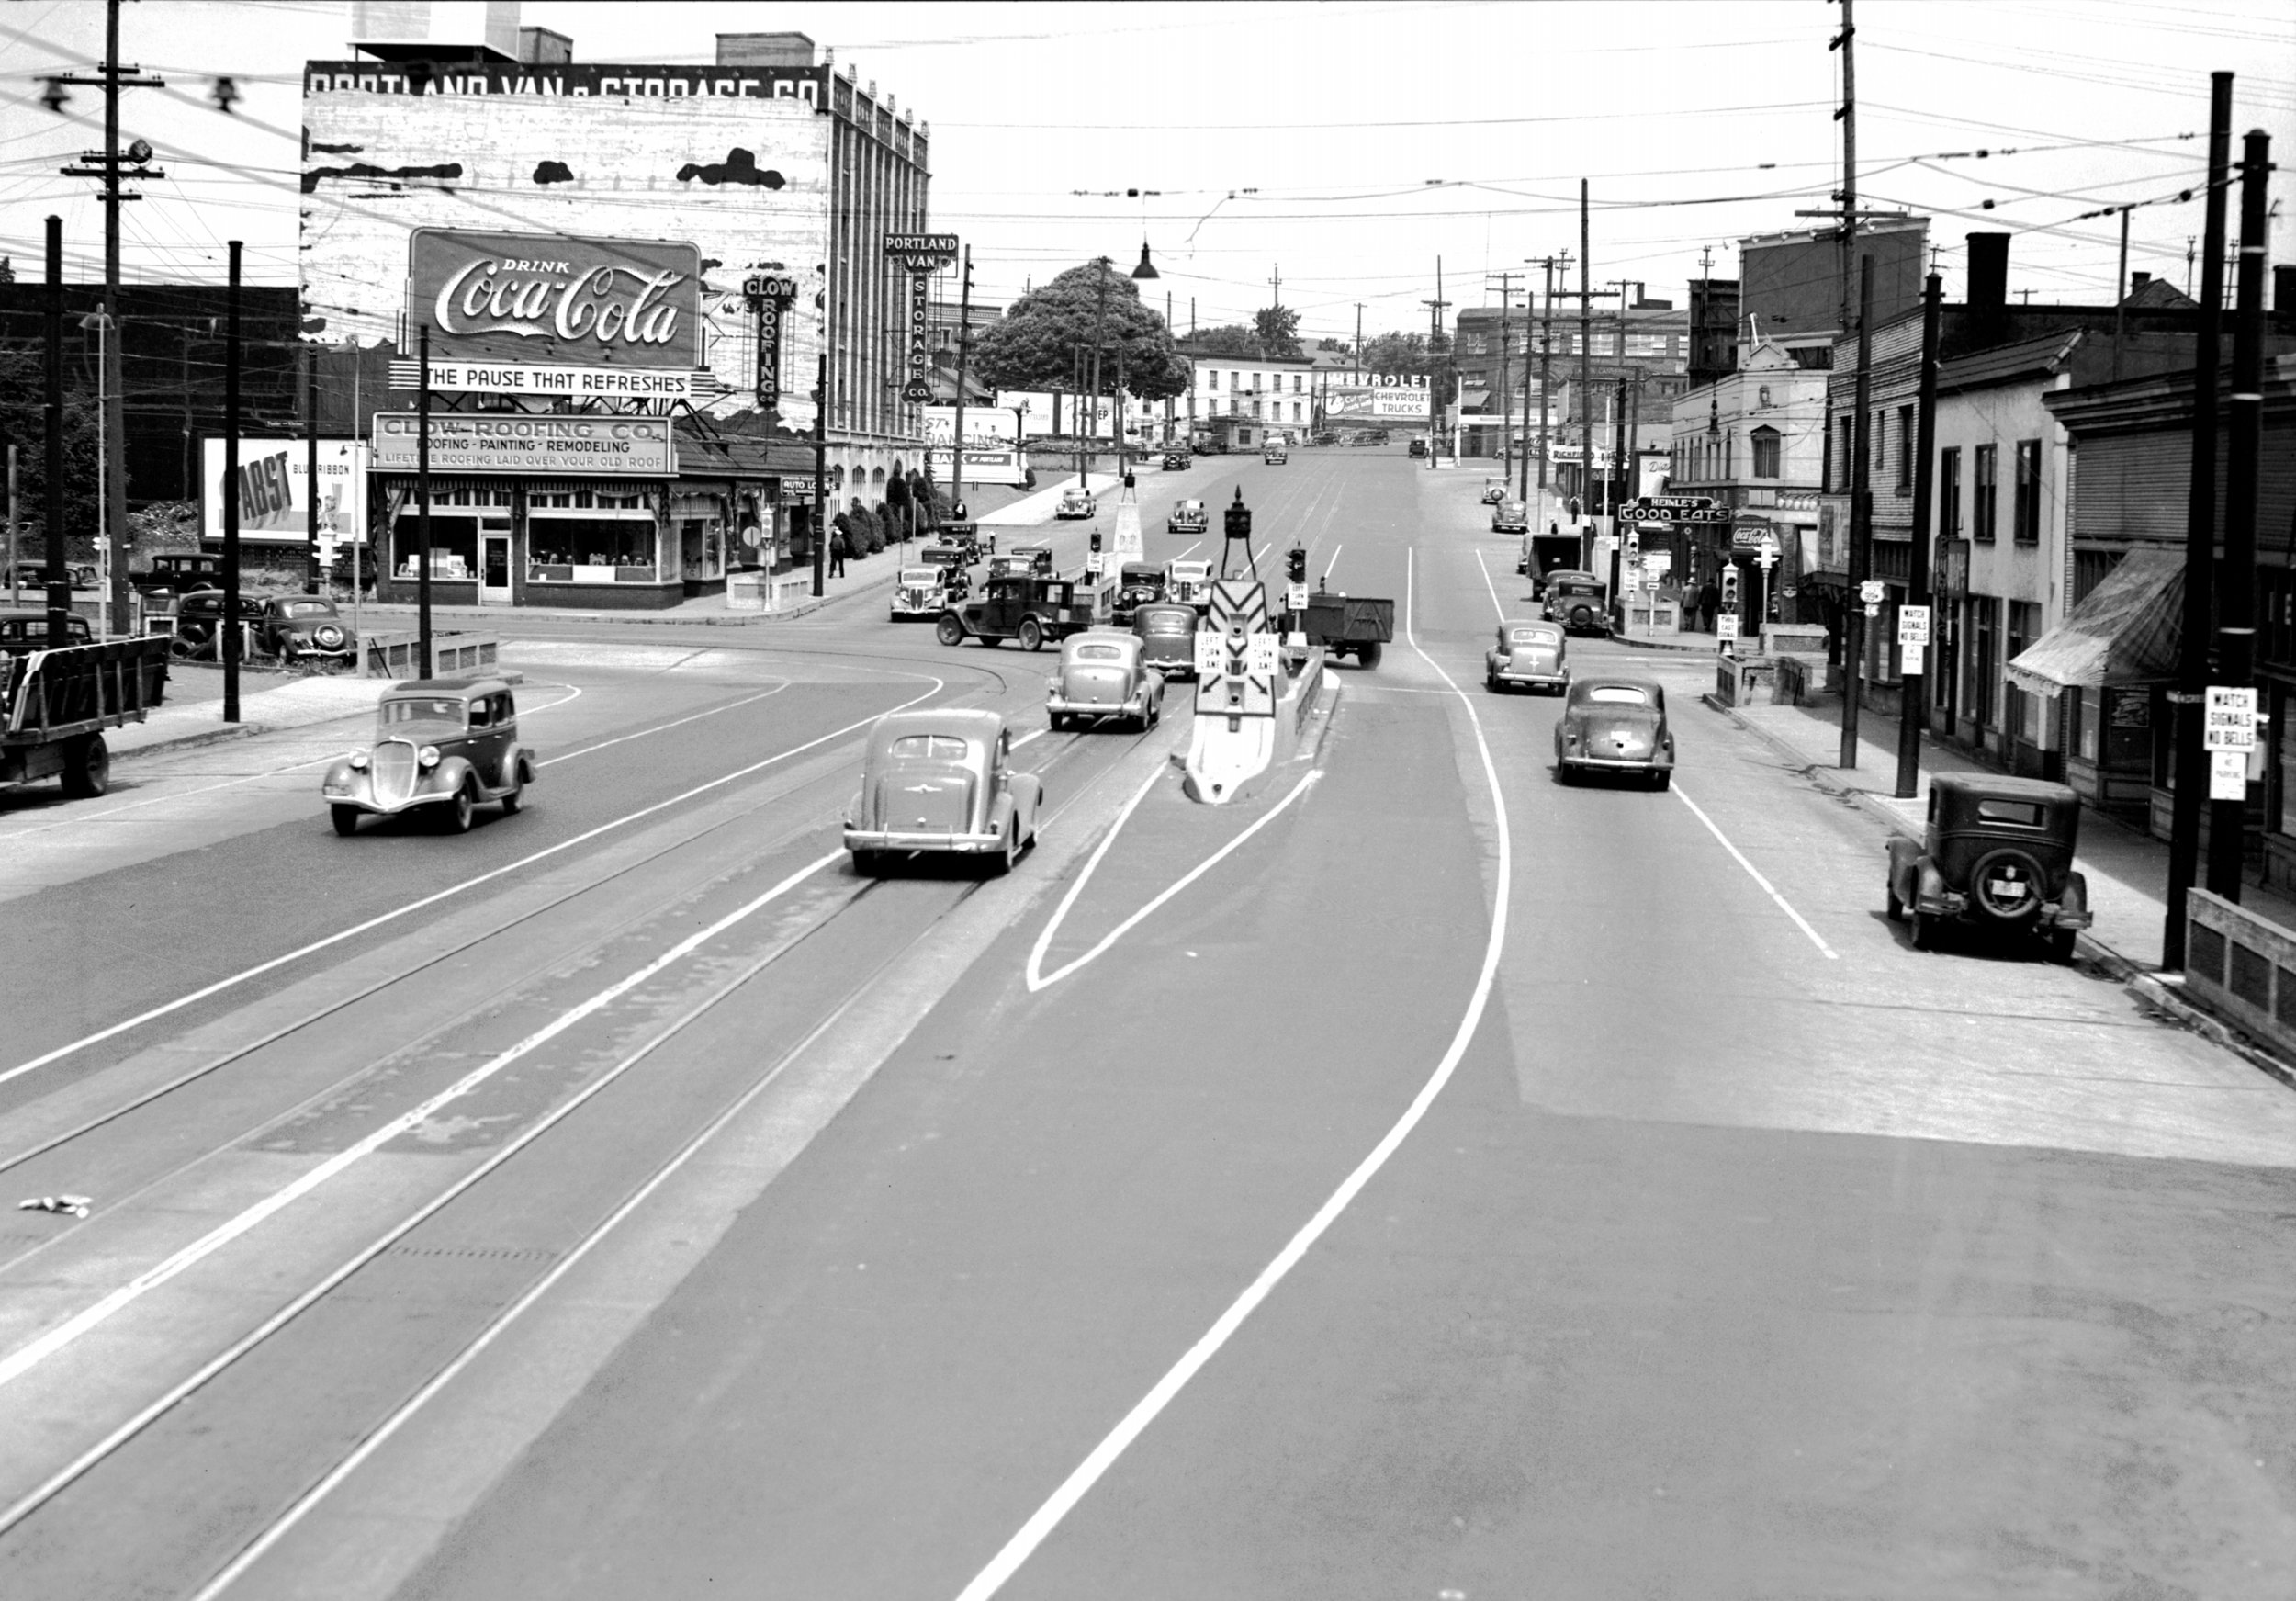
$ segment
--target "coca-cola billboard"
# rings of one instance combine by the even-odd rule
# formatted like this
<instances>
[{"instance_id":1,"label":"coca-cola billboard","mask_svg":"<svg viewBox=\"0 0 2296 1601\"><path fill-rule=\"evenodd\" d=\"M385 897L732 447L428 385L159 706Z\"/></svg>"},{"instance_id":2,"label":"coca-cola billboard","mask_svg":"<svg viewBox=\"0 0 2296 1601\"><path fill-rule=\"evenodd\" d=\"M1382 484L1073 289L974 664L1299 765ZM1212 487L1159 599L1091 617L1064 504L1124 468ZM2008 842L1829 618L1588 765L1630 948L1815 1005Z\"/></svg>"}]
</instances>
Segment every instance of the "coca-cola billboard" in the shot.
<instances>
[{"instance_id":1,"label":"coca-cola billboard","mask_svg":"<svg viewBox=\"0 0 2296 1601\"><path fill-rule=\"evenodd\" d=\"M701 366L701 262L697 246L681 242L613 240L558 235L420 229L411 237L408 305L410 341L420 327L432 330L431 353L437 359L592 366L692 368Z\"/></svg>"}]
</instances>

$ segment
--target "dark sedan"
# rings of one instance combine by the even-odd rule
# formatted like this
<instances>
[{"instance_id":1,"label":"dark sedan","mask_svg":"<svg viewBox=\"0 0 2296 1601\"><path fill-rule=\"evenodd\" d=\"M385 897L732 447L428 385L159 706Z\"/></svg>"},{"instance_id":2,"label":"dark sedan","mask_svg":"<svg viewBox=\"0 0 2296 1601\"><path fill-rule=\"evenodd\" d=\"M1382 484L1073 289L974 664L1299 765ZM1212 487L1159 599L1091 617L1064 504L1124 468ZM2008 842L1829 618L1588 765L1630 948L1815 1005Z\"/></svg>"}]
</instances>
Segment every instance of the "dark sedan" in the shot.
<instances>
[{"instance_id":1,"label":"dark sedan","mask_svg":"<svg viewBox=\"0 0 2296 1601\"><path fill-rule=\"evenodd\" d=\"M1668 788L1675 762L1674 744L1667 721L1663 687L1650 681L1621 677L1597 677L1572 682L1552 735L1558 781L1573 784L1583 774L1598 772L1627 773L1642 777L1654 788Z\"/></svg>"}]
</instances>

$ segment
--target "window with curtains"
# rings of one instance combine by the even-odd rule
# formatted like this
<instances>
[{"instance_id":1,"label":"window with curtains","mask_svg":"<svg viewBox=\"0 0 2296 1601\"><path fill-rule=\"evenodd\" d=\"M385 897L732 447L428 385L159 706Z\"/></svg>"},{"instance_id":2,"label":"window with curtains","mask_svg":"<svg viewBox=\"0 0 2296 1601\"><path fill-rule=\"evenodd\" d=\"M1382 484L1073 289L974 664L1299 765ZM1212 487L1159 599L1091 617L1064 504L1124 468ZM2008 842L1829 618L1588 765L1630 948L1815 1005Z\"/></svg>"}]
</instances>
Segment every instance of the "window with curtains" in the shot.
<instances>
[{"instance_id":1,"label":"window with curtains","mask_svg":"<svg viewBox=\"0 0 2296 1601\"><path fill-rule=\"evenodd\" d=\"M2040 537L2040 517L2041 440L2020 440L2015 446L2015 477L2013 515L2013 539L2020 544L2038 544Z\"/></svg>"},{"instance_id":2,"label":"window with curtains","mask_svg":"<svg viewBox=\"0 0 2296 1601\"><path fill-rule=\"evenodd\" d=\"M1765 425L1755 429L1751 434L1752 453L1752 477L1759 479L1776 479L1781 476L1781 436L1777 430Z\"/></svg>"},{"instance_id":3,"label":"window with curtains","mask_svg":"<svg viewBox=\"0 0 2296 1601\"><path fill-rule=\"evenodd\" d=\"M1986 445L1974 447L1971 536L1978 542L1993 542L1997 536L1998 504L1998 445Z\"/></svg>"}]
</instances>

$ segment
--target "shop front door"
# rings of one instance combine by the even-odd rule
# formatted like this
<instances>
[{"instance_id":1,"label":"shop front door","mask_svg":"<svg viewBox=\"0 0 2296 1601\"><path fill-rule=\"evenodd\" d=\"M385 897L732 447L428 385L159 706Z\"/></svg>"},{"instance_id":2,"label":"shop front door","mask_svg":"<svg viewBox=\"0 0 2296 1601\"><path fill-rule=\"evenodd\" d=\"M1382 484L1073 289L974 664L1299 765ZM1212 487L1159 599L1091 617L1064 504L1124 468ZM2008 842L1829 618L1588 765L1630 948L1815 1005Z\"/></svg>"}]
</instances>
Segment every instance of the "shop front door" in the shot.
<instances>
[{"instance_id":1,"label":"shop front door","mask_svg":"<svg viewBox=\"0 0 2296 1601\"><path fill-rule=\"evenodd\" d=\"M480 603L510 603L512 597L510 552L510 536L506 534L486 533L482 537L480 573Z\"/></svg>"}]
</instances>

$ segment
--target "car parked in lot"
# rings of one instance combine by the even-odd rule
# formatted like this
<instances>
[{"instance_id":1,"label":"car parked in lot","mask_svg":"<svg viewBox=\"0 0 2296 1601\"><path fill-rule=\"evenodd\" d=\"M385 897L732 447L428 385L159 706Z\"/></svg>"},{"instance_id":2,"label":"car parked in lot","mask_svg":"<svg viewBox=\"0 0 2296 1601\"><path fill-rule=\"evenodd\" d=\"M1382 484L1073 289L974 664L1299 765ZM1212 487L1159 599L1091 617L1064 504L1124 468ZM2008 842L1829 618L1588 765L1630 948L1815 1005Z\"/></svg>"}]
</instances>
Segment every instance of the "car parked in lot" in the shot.
<instances>
[{"instance_id":1,"label":"car parked in lot","mask_svg":"<svg viewBox=\"0 0 2296 1601\"><path fill-rule=\"evenodd\" d=\"M204 553L169 553L154 556L148 569L131 571L129 581L134 590L146 594L180 594L205 588L221 588L224 577L221 556Z\"/></svg>"},{"instance_id":2,"label":"car parked in lot","mask_svg":"<svg viewBox=\"0 0 2296 1601\"><path fill-rule=\"evenodd\" d=\"M1192 459L1188 451L1176 451L1165 452L1162 458L1162 468L1165 470L1182 470L1189 468L1192 465Z\"/></svg>"},{"instance_id":3,"label":"car parked in lot","mask_svg":"<svg viewBox=\"0 0 2296 1601\"><path fill-rule=\"evenodd\" d=\"M1196 678L1195 637L1203 620L1193 605L1161 601L1138 607L1131 619L1132 631L1142 643L1143 662L1170 680Z\"/></svg>"},{"instance_id":4,"label":"car parked in lot","mask_svg":"<svg viewBox=\"0 0 2296 1601\"><path fill-rule=\"evenodd\" d=\"M212 660L218 655L217 628L225 613L226 594L222 590L200 590L177 597L174 614L174 652L180 657ZM231 615L240 623L250 625L261 622L264 604L264 597L242 594Z\"/></svg>"},{"instance_id":5,"label":"car parked in lot","mask_svg":"<svg viewBox=\"0 0 2296 1601\"><path fill-rule=\"evenodd\" d=\"M0 653L17 655L50 648L48 641L49 621L45 609L0 610ZM92 644L94 636L87 618L73 613L66 617L68 645Z\"/></svg>"},{"instance_id":6,"label":"car parked in lot","mask_svg":"<svg viewBox=\"0 0 2296 1601\"><path fill-rule=\"evenodd\" d=\"M910 854L981 857L994 874L1008 871L1021 852L1035 843L1043 796L1040 778L1013 769L1010 734L1001 715L994 711L940 708L890 714L872 726L864 760L861 789L848 809L842 838L858 874L879 875Z\"/></svg>"},{"instance_id":7,"label":"car parked in lot","mask_svg":"<svg viewBox=\"0 0 2296 1601\"><path fill-rule=\"evenodd\" d=\"M1885 908L1891 920L1909 920L1916 949L1933 950L1948 923L2018 937L2038 936L2058 961L2072 960L2077 930L2091 926L2085 875L2072 866L2079 825L2079 797L2063 784L1973 772L1932 774L1923 839L1892 838L1889 844Z\"/></svg>"},{"instance_id":8,"label":"car parked in lot","mask_svg":"<svg viewBox=\"0 0 2296 1601\"><path fill-rule=\"evenodd\" d=\"M1209 515L1204 504L1200 500L1181 500L1175 504L1167 517L1167 533L1174 535L1202 535L1209 530Z\"/></svg>"},{"instance_id":9,"label":"car parked in lot","mask_svg":"<svg viewBox=\"0 0 2296 1601\"><path fill-rule=\"evenodd\" d=\"M899 568L890 603L890 621L935 620L949 605L949 593L944 569L939 566L917 565Z\"/></svg>"},{"instance_id":10,"label":"car parked in lot","mask_svg":"<svg viewBox=\"0 0 2296 1601\"><path fill-rule=\"evenodd\" d=\"M1572 675L1567 661L1567 636L1559 625L1545 621L1515 620L1498 624L1495 647L1486 652L1486 686L1494 693L1520 686L1559 693L1567 691Z\"/></svg>"},{"instance_id":11,"label":"car parked in lot","mask_svg":"<svg viewBox=\"0 0 2296 1601\"><path fill-rule=\"evenodd\" d=\"M1052 728L1058 732L1074 726L1126 723L1144 732L1159 723L1164 692L1164 676L1144 660L1142 641L1133 634L1095 628L1064 640L1058 670L1048 680L1047 709Z\"/></svg>"},{"instance_id":12,"label":"car parked in lot","mask_svg":"<svg viewBox=\"0 0 2296 1601\"><path fill-rule=\"evenodd\" d=\"M1660 790L1669 786L1674 764L1674 744L1667 720L1663 687L1648 680L1608 676L1577 680L1570 684L1552 735L1558 781L1568 784L1589 772L1614 772L1640 776Z\"/></svg>"},{"instance_id":13,"label":"car parked in lot","mask_svg":"<svg viewBox=\"0 0 2296 1601\"><path fill-rule=\"evenodd\" d=\"M1503 534L1527 535L1529 524L1527 506L1524 501L1512 498L1503 498L1493 506L1491 521L1491 528L1493 533Z\"/></svg>"},{"instance_id":14,"label":"car parked in lot","mask_svg":"<svg viewBox=\"0 0 2296 1601\"><path fill-rule=\"evenodd\" d=\"M1056 508L1055 515L1058 520L1089 519L1097 516L1097 499L1089 490L1073 486L1064 490Z\"/></svg>"},{"instance_id":15,"label":"car parked in lot","mask_svg":"<svg viewBox=\"0 0 2296 1601\"><path fill-rule=\"evenodd\" d=\"M519 739L514 693L510 683L500 678L468 680L414 680L395 684L378 705L376 742L333 764L322 780L322 792L337 835L351 836L364 815L390 816L418 810L450 832L467 832L478 805L498 802L505 817L519 811L540 762L535 752Z\"/></svg>"},{"instance_id":16,"label":"car parked in lot","mask_svg":"<svg viewBox=\"0 0 2296 1601\"><path fill-rule=\"evenodd\" d=\"M13 587L19 590L43 590L47 581L47 567L44 561L18 560L12 570L0 569L0 588ZM92 563L73 562L66 565L66 578L73 590L93 590L98 586L99 574L96 567Z\"/></svg>"},{"instance_id":17,"label":"car parked in lot","mask_svg":"<svg viewBox=\"0 0 2296 1601\"><path fill-rule=\"evenodd\" d=\"M1163 600L1167 581L1165 570L1161 566L1143 562L1125 562L1120 567L1112 618L1119 626L1130 627L1138 607Z\"/></svg>"},{"instance_id":18,"label":"car parked in lot","mask_svg":"<svg viewBox=\"0 0 2296 1601\"><path fill-rule=\"evenodd\" d=\"M1607 585L1592 572L1561 570L1547 573L1543 594L1544 614L1548 619L1562 624L1567 632L1608 635Z\"/></svg>"},{"instance_id":19,"label":"car parked in lot","mask_svg":"<svg viewBox=\"0 0 2296 1601\"><path fill-rule=\"evenodd\" d=\"M274 656L290 666L321 665L342 667L357 663L358 643L349 625L343 620L332 599L310 594L296 596L272 596L263 601L256 626L256 649L261 654Z\"/></svg>"}]
</instances>

